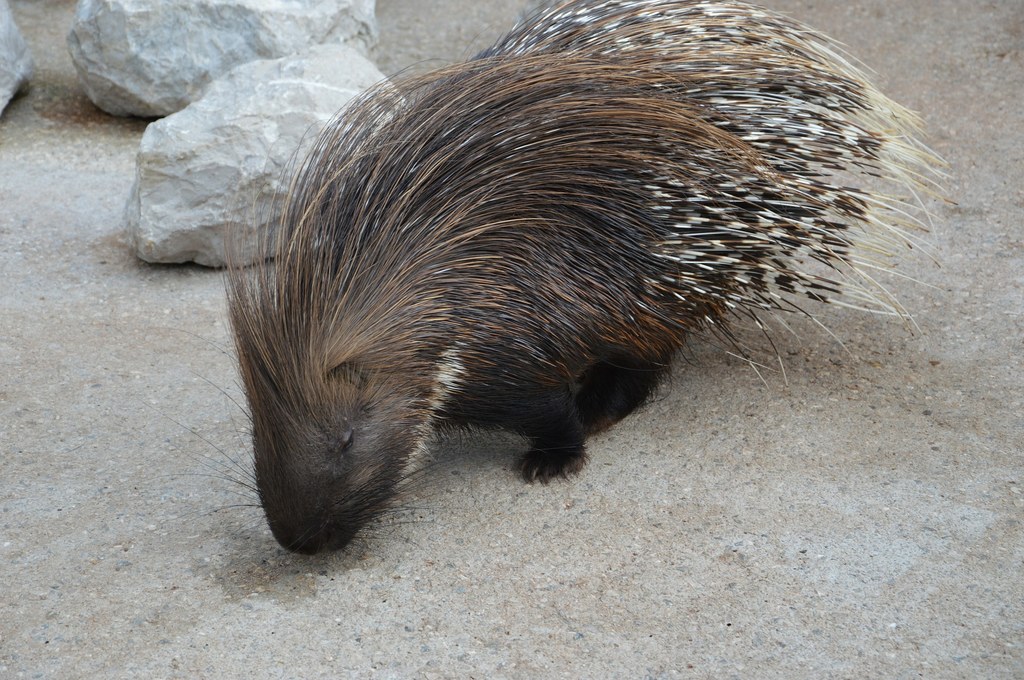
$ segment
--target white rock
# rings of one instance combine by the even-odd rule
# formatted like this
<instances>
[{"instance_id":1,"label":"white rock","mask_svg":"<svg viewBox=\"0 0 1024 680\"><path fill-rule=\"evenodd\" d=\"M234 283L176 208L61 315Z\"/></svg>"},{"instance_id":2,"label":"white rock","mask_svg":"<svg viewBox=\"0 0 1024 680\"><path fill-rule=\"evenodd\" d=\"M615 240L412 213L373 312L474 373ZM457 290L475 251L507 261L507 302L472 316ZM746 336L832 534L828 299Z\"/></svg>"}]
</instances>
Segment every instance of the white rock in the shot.
<instances>
[{"instance_id":1,"label":"white rock","mask_svg":"<svg viewBox=\"0 0 1024 680\"><path fill-rule=\"evenodd\" d=\"M373 0L79 0L67 43L80 81L91 100L105 111L117 115L161 116L180 110L199 97L210 82L240 64L259 59L273 59L303 52L317 44L342 41L364 51L376 41L377 31Z\"/></svg>"},{"instance_id":2,"label":"white rock","mask_svg":"<svg viewBox=\"0 0 1024 680\"><path fill-rule=\"evenodd\" d=\"M0 113L10 100L27 82L33 72L33 63L27 46L16 25L7 0L0 0Z\"/></svg>"},{"instance_id":3,"label":"white rock","mask_svg":"<svg viewBox=\"0 0 1024 680\"><path fill-rule=\"evenodd\" d=\"M203 97L180 112L150 124L144 133L137 161L136 177L126 209L126 220L136 255L149 262L194 262L209 266L223 266L225 228L241 225L254 237L274 218L270 208L286 191L285 170L302 155L324 123L367 87L385 79L375 66L350 47L338 45L315 46L306 56L253 62L239 67L213 83Z\"/></svg>"}]
</instances>

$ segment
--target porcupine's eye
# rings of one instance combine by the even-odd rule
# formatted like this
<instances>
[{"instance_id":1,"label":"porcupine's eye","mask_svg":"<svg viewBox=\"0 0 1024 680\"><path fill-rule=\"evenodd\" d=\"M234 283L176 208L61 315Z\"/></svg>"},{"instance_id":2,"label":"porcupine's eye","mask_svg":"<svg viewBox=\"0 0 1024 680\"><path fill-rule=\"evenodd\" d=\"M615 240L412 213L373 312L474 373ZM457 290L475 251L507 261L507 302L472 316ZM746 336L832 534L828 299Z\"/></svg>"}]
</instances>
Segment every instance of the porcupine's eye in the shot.
<instances>
[{"instance_id":1,"label":"porcupine's eye","mask_svg":"<svg viewBox=\"0 0 1024 680\"><path fill-rule=\"evenodd\" d=\"M354 437L354 432L352 426L347 426L340 436L338 443L338 449L341 451L345 451L352 447Z\"/></svg>"}]
</instances>

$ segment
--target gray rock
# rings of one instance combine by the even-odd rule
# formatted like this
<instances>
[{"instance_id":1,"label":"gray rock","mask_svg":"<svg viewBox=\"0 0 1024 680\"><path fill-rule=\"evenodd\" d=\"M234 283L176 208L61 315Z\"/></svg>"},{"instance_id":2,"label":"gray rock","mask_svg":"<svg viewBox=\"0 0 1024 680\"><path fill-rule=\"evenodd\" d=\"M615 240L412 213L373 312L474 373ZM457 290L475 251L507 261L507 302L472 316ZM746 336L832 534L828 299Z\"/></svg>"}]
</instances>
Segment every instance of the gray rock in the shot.
<instances>
[{"instance_id":1,"label":"gray rock","mask_svg":"<svg viewBox=\"0 0 1024 680\"><path fill-rule=\"evenodd\" d=\"M306 56L253 62L239 67L213 83L203 97L180 112L150 124L143 135L137 161L136 177L126 209L126 219L134 250L141 259L152 262L194 262L209 266L222 266L225 258L224 239L226 228L243 226L254 239L274 218L273 205L286 191L285 170L304 153L321 127L361 91L385 78L374 65L350 47L338 45L315 46Z\"/></svg>"},{"instance_id":2,"label":"gray rock","mask_svg":"<svg viewBox=\"0 0 1024 680\"><path fill-rule=\"evenodd\" d=\"M33 63L28 48L17 27L10 9L7 0L0 0L0 111L1 113L13 96L26 84L33 72Z\"/></svg>"},{"instance_id":3,"label":"gray rock","mask_svg":"<svg viewBox=\"0 0 1024 680\"><path fill-rule=\"evenodd\" d=\"M373 0L80 0L67 43L80 81L91 100L100 108L115 115L162 116L180 110L200 96L208 84L237 65L255 60L278 58L302 52L319 43L344 42L364 51L376 41L377 31Z\"/></svg>"}]
</instances>

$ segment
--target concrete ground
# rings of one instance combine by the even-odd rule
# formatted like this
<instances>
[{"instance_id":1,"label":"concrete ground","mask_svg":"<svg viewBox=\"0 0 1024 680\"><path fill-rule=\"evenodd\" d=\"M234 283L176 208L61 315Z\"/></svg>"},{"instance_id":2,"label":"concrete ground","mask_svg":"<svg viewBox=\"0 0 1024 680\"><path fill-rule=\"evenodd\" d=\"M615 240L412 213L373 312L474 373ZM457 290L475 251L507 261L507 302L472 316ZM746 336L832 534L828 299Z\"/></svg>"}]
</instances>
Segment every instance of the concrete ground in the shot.
<instances>
[{"instance_id":1,"label":"concrete ground","mask_svg":"<svg viewBox=\"0 0 1024 680\"><path fill-rule=\"evenodd\" d=\"M936 205L929 257L908 256L892 285L919 325L919 332L886 318L824 306L819 318L845 345L800 319L774 336L785 371L756 371L712 343L695 343L655 403L591 443L592 463L571 483L525 486L510 469L521 442L507 437L471 437L439 446L429 483L407 509L345 553L303 558L280 550L231 466L249 460L218 272L191 266L149 266L135 260L125 245L121 215L144 122L111 118L95 110L80 92L64 44L73 2L16 0L11 5L38 63L32 89L0 117L0 677L343 677L1024 678L1024 303L1024 7L1019 0L762 0L840 38L873 69L888 94L925 114L932 146L950 162L948 191L957 206ZM385 73L428 59L451 61L482 47L513 19L524 0L377 0L382 33L377 59Z\"/></svg>"}]
</instances>

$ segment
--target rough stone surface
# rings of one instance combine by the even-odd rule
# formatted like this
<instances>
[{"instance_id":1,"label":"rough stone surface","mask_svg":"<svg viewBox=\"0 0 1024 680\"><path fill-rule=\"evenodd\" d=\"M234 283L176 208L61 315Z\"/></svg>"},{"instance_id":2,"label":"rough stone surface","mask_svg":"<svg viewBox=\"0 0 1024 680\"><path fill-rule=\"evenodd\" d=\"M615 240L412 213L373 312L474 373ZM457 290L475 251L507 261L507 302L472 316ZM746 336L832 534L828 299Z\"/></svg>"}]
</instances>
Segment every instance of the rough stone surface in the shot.
<instances>
[{"instance_id":1,"label":"rough stone surface","mask_svg":"<svg viewBox=\"0 0 1024 680\"><path fill-rule=\"evenodd\" d=\"M844 345L795 314L786 319L795 331L772 334L786 374L762 370L764 379L723 347L697 339L676 365L673 379L649 406L589 443L591 463L573 481L524 485L512 468L523 441L458 434L433 450L438 460L406 507L344 553L306 557L282 552L249 492L238 482L251 461L227 322L222 272L195 266L149 265L125 245L122 215L144 126L137 120L100 115L81 93L62 41L74 7L68 0L10 0L39 67L28 94L11 102L0 126L0 678L218 678L525 678L1021 680L1024 676L1024 197L1024 74L1020 0L758 0L832 33L868 64L887 93L924 114L932 147L950 162L947 190L958 205L936 204L928 257L908 257L893 292L915 315L920 334L882 318L836 307L809 307ZM380 3L381 45L373 59L386 74L409 65L452 61L483 48L518 14L524 0L389 0ZM743 339L764 345L751 323Z\"/></svg>"},{"instance_id":2,"label":"rough stone surface","mask_svg":"<svg viewBox=\"0 0 1024 680\"><path fill-rule=\"evenodd\" d=\"M11 98L21 90L33 73L33 63L28 47L16 25L7 0L0 0L0 113L2 113Z\"/></svg>"},{"instance_id":3,"label":"rough stone surface","mask_svg":"<svg viewBox=\"0 0 1024 680\"><path fill-rule=\"evenodd\" d=\"M114 115L161 116L180 110L200 96L209 83L235 66L254 60L278 58L306 51L310 46L327 42L346 42L364 51L376 41L377 32L373 0L79 0L67 44L83 87L94 104Z\"/></svg>"},{"instance_id":4,"label":"rough stone surface","mask_svg":"<svg viewBox=\"0 0 1024 680\"><path fill-rule=\"evenodd\" d=\"M384 78L374 65L354 50L343 45L324 45L313 48L308 55L253 62L240 66L212 84L203 97L185 109L149 125L141 141L135 180L126 209L126 219L137 256L151 262L194 262L212 267L224 264L224 230L226 225L246 225L254 234L273 218L272 204L283 195L287 180L285 169L294 158L301 158L302 151L323 123L337 113L352 97Z\"/></svg>"}]
</instances>

